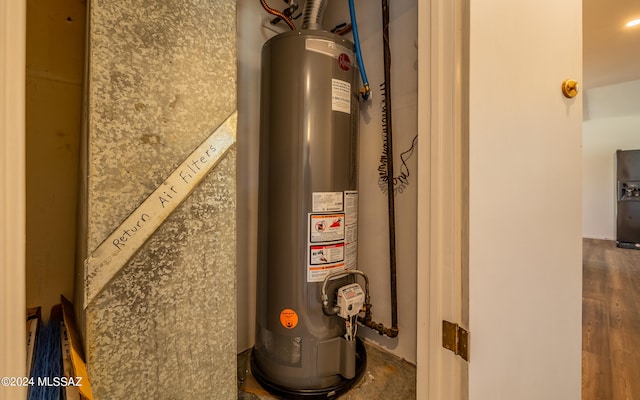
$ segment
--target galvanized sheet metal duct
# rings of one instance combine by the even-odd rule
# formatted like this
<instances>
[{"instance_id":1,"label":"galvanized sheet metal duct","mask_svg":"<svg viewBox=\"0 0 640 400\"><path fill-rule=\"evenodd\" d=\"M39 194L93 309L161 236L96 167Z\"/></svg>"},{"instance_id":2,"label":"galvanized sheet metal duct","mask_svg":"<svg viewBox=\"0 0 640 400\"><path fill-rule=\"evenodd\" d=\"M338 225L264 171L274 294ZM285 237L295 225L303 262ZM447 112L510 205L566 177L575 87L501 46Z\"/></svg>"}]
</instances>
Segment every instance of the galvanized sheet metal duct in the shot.
<instances>
[{"instance_id":1,"label":"galvanized sheet metal duct","mask_svg":"<svg viewBox=\"0 0 640 400\"><path fill-rule=\"evenodd\" d=\"M327 0L309 0L305 2L303 13L303 22L302 29L317 30L322 30L322 24L324 17L326 9L327 4Z\"/></svg>"}]
</instances>

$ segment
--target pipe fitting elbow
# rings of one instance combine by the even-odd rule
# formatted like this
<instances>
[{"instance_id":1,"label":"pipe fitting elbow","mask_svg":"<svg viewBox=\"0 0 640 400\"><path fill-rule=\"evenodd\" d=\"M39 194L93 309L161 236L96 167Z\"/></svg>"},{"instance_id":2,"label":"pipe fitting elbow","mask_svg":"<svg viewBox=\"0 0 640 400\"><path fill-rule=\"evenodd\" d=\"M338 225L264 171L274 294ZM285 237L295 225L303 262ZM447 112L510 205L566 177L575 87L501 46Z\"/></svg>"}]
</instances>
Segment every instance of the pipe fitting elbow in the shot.
<instances>
[{"instance_id":1,"label":"pipe fitting elbow","mask_svg":"<svg viewBox=\"0 0 640 400\"><path fill-rule=\"evenodd\" d=\"M322 309L323 309L323 313L328 316L334 316L338 314L340 310L340 307L336 306L332 307L330 307L327 305L323 304Z\"/></svg>"}]
</instances>

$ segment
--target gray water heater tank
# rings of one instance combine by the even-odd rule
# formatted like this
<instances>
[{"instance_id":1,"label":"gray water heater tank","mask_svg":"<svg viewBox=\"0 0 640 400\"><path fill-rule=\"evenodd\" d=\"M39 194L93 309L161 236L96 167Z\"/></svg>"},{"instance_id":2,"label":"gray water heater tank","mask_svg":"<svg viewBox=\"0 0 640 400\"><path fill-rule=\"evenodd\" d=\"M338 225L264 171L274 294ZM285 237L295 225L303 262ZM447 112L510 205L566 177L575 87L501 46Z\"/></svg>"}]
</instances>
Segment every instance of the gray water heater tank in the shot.
<instances>
[{"instance_id":1,"label":"gray water heater tank","mask_svg":"<svg viewBox=\"0 0 640 400\"><path fill-rule=\"evenodd\" d=\"M357 178L358 72L353 44L340 36L320 30L301 30L284 33L270 39L264 46L262 53L261 113L259 176L258 252L256 340L251 363L252 373L262 385L286 398L330 397L347 388L363 374L366 356L361 341L345 339L345 320L335 315L329 316L323 313L320 297L322 282L328 273L357 268ZM328 283L329 294L354 280L353 276L334 279Z\"/></svg>"}]
</instances>

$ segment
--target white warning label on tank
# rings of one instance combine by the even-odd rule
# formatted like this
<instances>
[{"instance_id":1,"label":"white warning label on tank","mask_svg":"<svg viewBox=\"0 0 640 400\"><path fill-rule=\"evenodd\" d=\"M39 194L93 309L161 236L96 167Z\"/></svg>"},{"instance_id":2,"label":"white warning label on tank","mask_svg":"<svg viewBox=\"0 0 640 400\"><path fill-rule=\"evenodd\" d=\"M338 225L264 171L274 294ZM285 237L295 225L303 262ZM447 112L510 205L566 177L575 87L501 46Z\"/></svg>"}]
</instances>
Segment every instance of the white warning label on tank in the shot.
<instances>
[{"instance_id":1,"label":"white warning label on tank","mask_svg":"<svg viewBox=\"0 0 640 400\"><path fill-rule=\"evenodd\" d=\"M344 191L345 221L345 269L357 269L357 231L358 209L358 191Z\"/></svg>"},{"instance_id":2,"label":"white warning label on tank","mask_svg":"<svg viewBox=\"0 0 640 400\"><path fill-rule=\"evenodd\" d=\"M342 212L338 214L310 214L310 243L331 242L344 240L345 236L345 216Z\"/></svg>"},{"instance_id":3,"label":"white warning label on tank","mask_svg":"<svg viewBox=\"0 0 640 400\"><path fill-rule=\"evenodd\" d=\"M336 244L332 244L314 245L310 247L310 255L311 265L318 265L329 264L344 261L344 243L340 243Z\"/></svg>"},{"instance_id":4,"label":"white warning label on tank","mask_svg":"<svg viewBox=\"0 0 640 400\"><path fill-rule=\"evenodd\" d=\"M349 82L333 78L332 79L332 110L346 113L351 115L351 85Z\"/></svg>"},{"instance_id":5,"label":"white warning label on tank","mask_svg":"<svg viewBox=\"0 0 640 400\"><path fill-rule=\"evenodd\" d=\"M312 212L330 212L343 211L343 192L314 192L312 198Z\"/></svg>"},{"instance_id":6,"label":"white warning label on tank","mask_svg":"<svg viewBox=\"0 0 640 400\"><path fill-rule=\"evenodd\" d=\"M322 282L328 274L357 268L357 229L358 191L347 191L343 192L314 192L314 207L336 207L340 201L343 212L314 212L308 214L309 228L307 270L307 282Z\"/></svg>"},{"instance_id":7,"label":"white warning label on tank","mask_svg":"<svg viewBox=\"0 0 640 400\"><path fill-rule=\"evenodd\" d=\"M358 202L358 191L344 191L344 201L346 224L349 225L353 225L357 224Z\"/></svg>"}]
</instances>

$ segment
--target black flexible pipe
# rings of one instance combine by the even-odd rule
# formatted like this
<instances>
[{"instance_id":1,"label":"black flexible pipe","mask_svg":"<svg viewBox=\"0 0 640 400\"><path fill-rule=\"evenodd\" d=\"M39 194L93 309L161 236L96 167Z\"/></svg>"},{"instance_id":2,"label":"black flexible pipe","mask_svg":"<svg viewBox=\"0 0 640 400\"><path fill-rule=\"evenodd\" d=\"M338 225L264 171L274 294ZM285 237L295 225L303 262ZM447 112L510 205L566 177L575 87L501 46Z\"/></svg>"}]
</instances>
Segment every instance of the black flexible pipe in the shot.
<instances>
[{"instance_id":1,"label":"black flexible pipe","mask_svg":"<svg viewBox=\"0 0 640 400\"><path fill-rule=\"evenodd\" d=\"M387 169L387 184L388 208L390 260L390 275L392 318L392 328L397 334L398 328L397 303L396 254L395 227L394 179L392 137L392 118L391 95L391 57L389 39L389 9L388 0L382 0L383 32L384 68L384 76L386 93L385 100L386 115L388 148Z\"/></svg>"}]
</instances>

